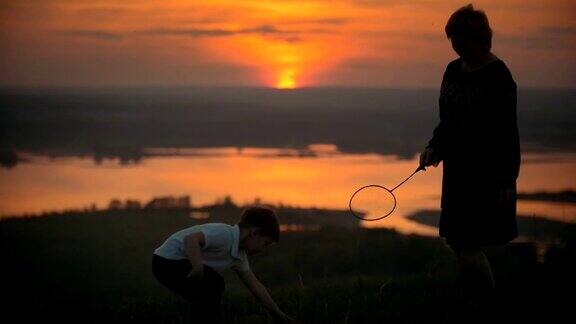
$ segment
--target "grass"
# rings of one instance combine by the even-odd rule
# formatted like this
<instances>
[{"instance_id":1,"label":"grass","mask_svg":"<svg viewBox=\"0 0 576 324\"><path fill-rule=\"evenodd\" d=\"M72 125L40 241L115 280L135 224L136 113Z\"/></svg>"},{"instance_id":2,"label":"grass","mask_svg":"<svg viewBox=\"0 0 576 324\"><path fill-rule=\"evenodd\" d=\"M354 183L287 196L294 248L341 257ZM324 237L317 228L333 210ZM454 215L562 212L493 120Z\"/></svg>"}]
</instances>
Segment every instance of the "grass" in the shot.
<instances>
[{"instance_id":1,"label":"grass","mask_svg":"<svg viewBox=\"0 0 576 324\"><path fill-rule=\"evenodd\" d=\"M60 322L103 323L125 322L176 323L189 323L191 319L188 304L155 282L150 270L151 252L173 232L198 223L181 210L139 211L106 211L80 214L68 213L28 219L8 219L0 221L0 250L3 256L0 271L1 295L5 316L16 316L21 322L55 320ZM390 230L325 228L320 231L283 233L279 245L252 260L252 268L285 312L305 323L461 323L470 315L462 308L455 260L450 250L439 239L416 236L405 236ZM572 313L568 300L562 298L562 294L574 292L574 258L568 245L555 248L544 264L537 263L535 249L529 244L517 244L502 248L489 249L488 254L493 264L500 297L511 317L525 322L542 317L547 319ZM231 272L226 277L227 288L224 300L224 319L231 323L267 323L271 319ZM237 215L230 215L225 221L232 223Z\"/></svg>"}]
</instances>

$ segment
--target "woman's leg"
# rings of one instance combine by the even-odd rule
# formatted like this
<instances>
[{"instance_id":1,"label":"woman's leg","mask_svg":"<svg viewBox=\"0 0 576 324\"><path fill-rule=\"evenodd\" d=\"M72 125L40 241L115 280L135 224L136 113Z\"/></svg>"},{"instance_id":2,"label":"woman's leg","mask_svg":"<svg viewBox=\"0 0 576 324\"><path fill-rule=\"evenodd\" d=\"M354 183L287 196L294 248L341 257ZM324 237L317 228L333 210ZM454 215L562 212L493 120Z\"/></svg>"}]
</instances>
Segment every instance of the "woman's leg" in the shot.
<instances>
[{"instance_id":1,"label":"woman's leg","mask_svg":"<svg viewBox=\"0 0 576 324\"><path fill-rule=\"evenodd\" d=\"M479 306L486 305L492 302L494 297L495 287L491 266L486 256L480 247L453 246L451 247L455 253L458 261L459 270L465 294L468 301Z\"/></svg>"}]
</instances>

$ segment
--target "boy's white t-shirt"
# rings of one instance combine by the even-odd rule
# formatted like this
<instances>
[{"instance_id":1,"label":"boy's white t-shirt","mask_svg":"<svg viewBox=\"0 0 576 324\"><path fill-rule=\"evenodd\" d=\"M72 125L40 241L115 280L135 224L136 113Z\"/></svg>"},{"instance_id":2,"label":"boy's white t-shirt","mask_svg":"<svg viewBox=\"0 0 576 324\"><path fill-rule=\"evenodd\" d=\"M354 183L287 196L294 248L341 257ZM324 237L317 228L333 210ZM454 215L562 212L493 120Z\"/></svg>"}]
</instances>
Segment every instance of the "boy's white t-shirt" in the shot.
<instances>
[{"instance_id":1,"label":"boy's white t-shirt","mask_svg":"<svg viewBox=\"0 0 576 324\"><path fill-rule=\"evenodd\" d=\"M187 259L184 246L184 238L190 234L197 232L203 232L205 239L205 245L201 248L203 264L212 268L221 274L225 270L231 268L235 270L244 271L250 270L247 255L243 250L239 250L240 229L238 225L233 226L219 223L209 223L190 227L177 232L172 235L159 247L153 253L166 259L177 260Z\"/></svg>"}]
</instances>

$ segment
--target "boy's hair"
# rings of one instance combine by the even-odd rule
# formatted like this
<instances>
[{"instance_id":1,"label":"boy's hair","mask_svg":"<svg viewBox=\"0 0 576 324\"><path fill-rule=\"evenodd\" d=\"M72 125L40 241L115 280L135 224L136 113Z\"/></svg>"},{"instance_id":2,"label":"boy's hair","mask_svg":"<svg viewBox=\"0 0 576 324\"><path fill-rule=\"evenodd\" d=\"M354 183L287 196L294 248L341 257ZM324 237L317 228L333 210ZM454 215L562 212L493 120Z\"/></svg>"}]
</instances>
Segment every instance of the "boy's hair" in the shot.
<instances>
[{"instance_id":1,"label":"boy's hair","mask_svg":"<svg viewBox=\"0 0 576 324\"><path fill-rule=\"evenodd\" d=\"M251 227L258 228L260 232L260 235L265 236L272 238L275 242L279 242L279 225L276 214L273 209L262 207L251 207L246 209L245 209L241 216L240 222L238 224L240 228L247 228Z\"/></svg>"},{"instance_id":2,"label":"boy's hair","mask_svg":"<svg viewBox=\"0 0 576 324\"><path fill-rule=\"evenodd\" d=\"M453 37L458 36L477 40L483 44L485 48L489 51L491 47L492 35L492 31L489 25L488 19L484 11L474 9L471 3L454 12L450 17L445 27L446 34L449 39Z\"/></svg>"}]
</instances>

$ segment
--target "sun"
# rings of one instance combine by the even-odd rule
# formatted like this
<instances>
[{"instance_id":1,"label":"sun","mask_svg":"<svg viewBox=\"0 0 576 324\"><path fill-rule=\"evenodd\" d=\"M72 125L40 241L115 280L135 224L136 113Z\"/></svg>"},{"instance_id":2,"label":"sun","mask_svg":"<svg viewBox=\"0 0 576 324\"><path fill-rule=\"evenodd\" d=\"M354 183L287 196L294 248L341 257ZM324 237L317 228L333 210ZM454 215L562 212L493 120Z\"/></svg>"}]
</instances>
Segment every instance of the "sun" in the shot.
<instances>
[{"instance_id":1,"label":"sun","mask_svg":"<svg viewBox=\"0 0 576 324\"><path fill-rule=\"evenodd\" d=\"M295 72L294 69L285 69L280 73L276 86L277 89L292 89L296 88L295 76Z\"/></svg>"}]
</instances>

